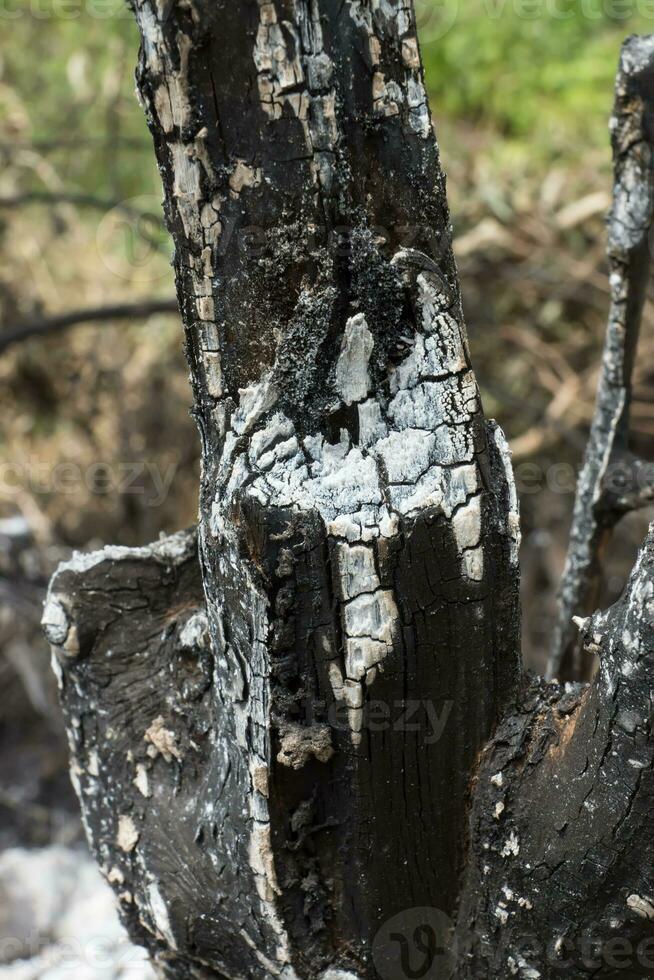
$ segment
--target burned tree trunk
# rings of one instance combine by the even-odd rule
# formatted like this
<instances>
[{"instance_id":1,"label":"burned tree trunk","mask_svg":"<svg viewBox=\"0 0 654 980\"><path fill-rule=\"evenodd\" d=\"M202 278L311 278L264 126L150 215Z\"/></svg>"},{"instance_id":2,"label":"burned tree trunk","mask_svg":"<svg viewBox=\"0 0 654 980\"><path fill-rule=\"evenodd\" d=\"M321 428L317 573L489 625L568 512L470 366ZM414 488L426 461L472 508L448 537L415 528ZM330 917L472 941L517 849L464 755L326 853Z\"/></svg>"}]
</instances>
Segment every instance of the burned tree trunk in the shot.
<instances>
[{"instance_id":1,"label":"burned tree trunk","mask_svg":"<svg viewBox=\"0 0 654 980\"><path fill-rule=\"evenodd\" d=\"M432 906L452 914L462 873L468 786L477 757L516 688L519 674L517 515L508 451L500 430L484 420L469 360L442 173L427 105L412 10L407 3L263 2L178 4L163 13L148 0L135 6L143 40L138 81L162 172L203 457L198 549L212 645L191 672L199 688L185 699L184 652L165 631L180 628L190 596L176 597L177 565L139 556L61 570L51 589L52 621L70 617L82 645L74 657L64 656L63 685L81 788L92 845L128 903L127 917L172 976L315 976L335 968L373 977L370 947L381 924L406 908Z\"/></svg>"},{"instance_id":2,"label":"burned tree trunk","mask_svg":"<svg viewBox=\"0 0 654 980\"><path fill-rule=\"evenodd\" d=\"M637 741L646 718L649 621L633 604L652 585L647 551L624 606L588 633L615 664L627 631L635 637L621 669L632 675L616 711L612 674L579 693L531 687L520 677L517 504L508 448L499 428L484 419L467 346L442 173L427 106L412 6L403 0L270 0L159 5L135 2L142 43L138 82L161 169L203 457L199 528L143 549L108 549L61 566L51 585L43 621L53 646L88 837L103 871L116 890L125 922L165 977L356 980L449 976L546 975L509 939L511 917L496 890L513 887L535 923L558 926L573 906L583 836L600 833L582 811L565 839L545 802L561 771L573 784L570 808L602 792L603 766L627 717ZM646 792L647 750L635 752L611 801L626 850ZM554 826L559 849L576 848L569 876L554 877L547 904L535 904L530 871L549 861L546 836ZM631 889L627 915L648 912L649 882L633 884L630 865L618 886ZM592 765L577 773L585 739ZM461 913L453 947L449 928L459 905ZM588 889L614 886L594 878ZM507 780L504 800L492 795Z\"/></svg>"}]
</instances>

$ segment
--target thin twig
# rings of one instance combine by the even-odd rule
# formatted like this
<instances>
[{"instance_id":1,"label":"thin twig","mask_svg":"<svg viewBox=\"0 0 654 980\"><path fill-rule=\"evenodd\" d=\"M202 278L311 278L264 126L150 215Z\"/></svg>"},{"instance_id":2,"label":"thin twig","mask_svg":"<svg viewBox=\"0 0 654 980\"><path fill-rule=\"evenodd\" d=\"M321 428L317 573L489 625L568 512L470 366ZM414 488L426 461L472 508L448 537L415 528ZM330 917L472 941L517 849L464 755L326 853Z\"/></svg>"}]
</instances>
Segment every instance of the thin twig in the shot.
<instances>
[{"instance_id":1,"label":"thin twig","mask_svg":"<svg viewBox=\"0 0 654 980\"><path fill-rule=\"evenodd\" d=\"M149 299L138 302L118 304L73 311L51 317L35 317L12 326L0 332L0 354L4 352L12 345L36 336L48 335L79 324L122 319L135 319L144 318L156 313L169 314L179 314L177 299Z\"/></svg>"},{"instance_id":2,"label":"thin twig","mask_svg":"<svg viewBox=\"0 0 654 980\"><path fill-rule=\"evenodd\" d=\"M105 212L116 209L136 218L146 218L158 224L163 225L162 216L152 212L144 212L123 201L103 198L88 194L73 192L58 192L31 190L12 195L0 196L0 208L10 209L35 203L44 204L70 204L76 206L93 208Z\"/></svg>"}]
</instances>

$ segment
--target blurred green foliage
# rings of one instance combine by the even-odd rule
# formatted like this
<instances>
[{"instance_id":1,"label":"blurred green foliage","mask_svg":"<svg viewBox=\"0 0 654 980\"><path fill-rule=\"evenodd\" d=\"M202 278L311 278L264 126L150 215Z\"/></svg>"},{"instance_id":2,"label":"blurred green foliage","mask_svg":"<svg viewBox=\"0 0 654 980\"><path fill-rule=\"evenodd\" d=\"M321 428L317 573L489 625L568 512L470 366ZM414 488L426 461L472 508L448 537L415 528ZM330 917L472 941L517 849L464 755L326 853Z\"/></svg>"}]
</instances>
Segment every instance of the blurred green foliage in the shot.
<instances>
[{"instance_id":1,"label":"blurred green foliage","mask_svg":"<svg viewBox=\"0 0 654 980\"><path fill-rule=\"evenodd\" d=\"M5 41L0 56L0 121L3 150L14 140L16 153L31 146L54 167L49 175L48 164L34 165L34 175L43 182L31 180L29 186L47 186L52 191L58 179L65 181L65 189L121 200L141 193L161 193L150 139L134 90L134 70L138 48L138 34L134 20L124 0L0 0L0 15ZM24 159L25 171L31 168L28 154Z\"/></svg>"},{"instance_id":2,"label":"blurred green foliage","mask_svg":"<svg viewBox=\"0 0 654 980\"><path fill-rule=\"evenodd\" d=\"M415 0L423 54L434 114L452 117L489 127L508 140L523 144L543 159L583 156L589 141L594 145L607 140L606 127L621 40L629 34L654 32L654 4L649 0Z\"/></svg>"},{"instance_id":3,"label":"blurred green foliage","mask_svg":"<svg viewBox=\"0 0 654 980\"><path fill-rule=\"evenodd\" d=\"M502 137L503 147L534 155L539 166L554 159L577 159L591 146L606 144L606 124L620 42L626 34L654 29L654 0L416 0L416 12L435 119L452 119ZM56 145L47 152L59 174L65 172L67 187L120 199L141 193L158 193L158 179L142 114L134 98L133 71L138 43L136 28L123 0L0 0L0 17L6 42L0 55L0 117L5 143Z\"/></svg>"}]
</instances>

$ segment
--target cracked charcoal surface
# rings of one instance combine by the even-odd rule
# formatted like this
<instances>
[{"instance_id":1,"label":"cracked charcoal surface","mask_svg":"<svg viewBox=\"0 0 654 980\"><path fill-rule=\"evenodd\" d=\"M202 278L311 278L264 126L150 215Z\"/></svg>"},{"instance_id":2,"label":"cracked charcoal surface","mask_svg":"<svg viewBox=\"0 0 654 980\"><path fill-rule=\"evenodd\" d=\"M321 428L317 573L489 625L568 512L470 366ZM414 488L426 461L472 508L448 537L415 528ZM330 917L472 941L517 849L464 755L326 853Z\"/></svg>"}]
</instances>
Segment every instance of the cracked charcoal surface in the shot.
<instances>
[{"instance_id":1,"label":"cracked charcoal surface","mask_svg":"<svg viewBox=\"0 0 654 980\"><path fill-rule=\"evenodd\" d=\"M654 760L651 732L651 681L654 658L654 526L643 548L622 599L608 611L595 613L583 627L583 647L600 655L599 675L594 685L548 685L540 681L527 686L515 710L507 716L484 754L471 817L471 859L458 928L463 978L515 973L519 976L642 977L651 975L647 942L651 942L650 903L654 888L651 824ZM616 971L610 953L612 939L632 951ZM585 935L604 943L604 953L589 956Z\"/></svg>"}]
</instances>

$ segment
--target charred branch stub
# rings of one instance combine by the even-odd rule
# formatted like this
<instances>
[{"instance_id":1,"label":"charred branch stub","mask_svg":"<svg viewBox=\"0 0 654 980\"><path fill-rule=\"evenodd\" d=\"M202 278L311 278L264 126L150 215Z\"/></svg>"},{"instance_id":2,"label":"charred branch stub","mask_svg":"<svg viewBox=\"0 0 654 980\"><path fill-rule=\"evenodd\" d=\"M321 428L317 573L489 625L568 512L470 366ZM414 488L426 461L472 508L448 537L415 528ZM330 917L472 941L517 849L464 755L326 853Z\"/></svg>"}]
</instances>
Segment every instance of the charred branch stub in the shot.
<instances>
[{"instance_id":1,"label":"charred branch stub","mask_svg":"<svg viewBox=\"0 0 654 980\"><path fill-rule=\"evenodd\" d=\"M470 863L458 928L461 976L472 978L515 975L521 977L651 977L654 960L654 846L651 826L654 789L651 686L654 673L654 525L621 600L606 612L593 614L582 627L584 655L600 657L599 673L591 686L534 683L502 724L484 754L475 793L471 822L472 841Z\"/></svg>"},{"instance_id":2,"label":"charred branch stub","mask_svg":"<svg viewBox=\"0 0 654 980\"><path fill-rule=\"evenodd\" d=\"M147 944L171 977L374 978L371 943L382 922L408 908L431 906L452 914L462 873L469 774L518 683L518 515L508 447L500 430L484 419L469 358L442 174L425 94L412 5L404 0L272 0L133 4L143 39L138 80L164 183L166 217L176 245L175 267L203 452L199 546L211 641L198 680L201 690L187 711L180 677L163 672L182 640L179 628L164 642L139 589L128 586L110 604L123 645L105 639L63 666L63 697L72 722L105 696L139 720L119 743L105 742L93 783L80 785L90 836L119 893L130 892L124 915L135 936ZM61 571L52 596L72 590L103 623L105 599L91 581L97 570L142 581L132 558L113 570L105 557L89 572ZM396 723L413 705L448 719L438 739L421 722ZM144 750L150 798L133 785ZM172 621L177 607L172 587L160 599ZM133 670L148 676L147 690L129 680ZM117 785L131 807L121 809L113 790ZM61 599L80 635L86 628Z\"/></svg>"},{"instance_id":3,"label":"charred branch stub","mask_svg":"<svg viewBox=\"0 0 654 980\"><path fill-rule=\"evenodd\" d=\"M170 875L177 882L177 903L194 902L201 911L194 927L202 933L214 913L215 898L211 897L212 856L195 842L205 826L210 830L221 786L212 777L213 728L215 716L212 700L212 664L195 532L187 532L141 549L111 548L89 555L80 555L60 567L52 581L43 615L44 630L53 647L53 664L59 680L71 752L71 774L80 799L87 837L103 873L117 894L121 915L135 940L163 958L174 949L179 912L175 905L166 906L159 887ZM234 871L226 857L225 877L233 879Z\"/></svg>"},{"instance_id":4,"label":"charred branch stub","mask_svg":"<svg viewBox=\"0 0 654 980\"><path fill-rule=\"evenodd\" d=\"M553 645L549 676L563 679L588 678L593 658L582 658L573 616L591 613L597 601L601 570L601 555L617 521L627 512L653 502L654 494L652 467L633 456L629 449L629 418L633 367L643 307L652 261L650 236L654 214L654 37L631 37L623 46L616 86L616 100L611 124L614 160L614 203L608 219L611 304L594 420L577 491L568 555L560 591L560 618Z\"/></svg>"}]
</instances>

